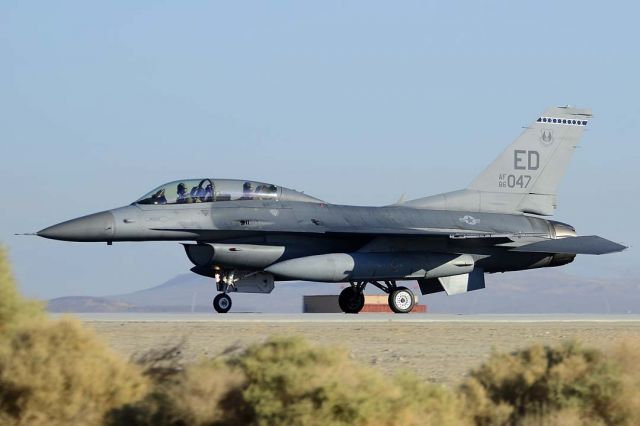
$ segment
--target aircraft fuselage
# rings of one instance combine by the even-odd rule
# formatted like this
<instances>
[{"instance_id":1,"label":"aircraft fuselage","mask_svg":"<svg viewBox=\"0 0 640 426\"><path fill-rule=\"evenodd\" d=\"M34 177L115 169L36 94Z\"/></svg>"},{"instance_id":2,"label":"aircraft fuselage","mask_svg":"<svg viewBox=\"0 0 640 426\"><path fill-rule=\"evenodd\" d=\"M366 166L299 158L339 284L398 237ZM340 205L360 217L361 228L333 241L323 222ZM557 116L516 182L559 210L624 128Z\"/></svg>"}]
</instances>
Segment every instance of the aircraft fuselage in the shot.
<instances>
[{"instance_id":1,"label":"aircraft fuselage","mask_svg":"<svg viewBox=\"0 0 640 426\"><path fill-rule=\"evenodd\" d=\"M555 222L526 215L415 209L399 206L371 207L336 205L325 203L245 200L210 203L200 203L165 205L131 205L83 217L52 226L39 232L42 237L62 240L84 242L153 241L178 241L202 244L215 243L287 247L280 257L272 259L272 263L299 257L330 253L375 252L457 252L471 254L484 272L503 272L569 263L574 257L553 258L553 254L509 252L508 248L486 243L490 238L494 244L501 235L519 235L524 239L531 237L555 238ZM242 267L237 262L232 265L219 264L222 267Z\"/></svg>"}]
</instances>

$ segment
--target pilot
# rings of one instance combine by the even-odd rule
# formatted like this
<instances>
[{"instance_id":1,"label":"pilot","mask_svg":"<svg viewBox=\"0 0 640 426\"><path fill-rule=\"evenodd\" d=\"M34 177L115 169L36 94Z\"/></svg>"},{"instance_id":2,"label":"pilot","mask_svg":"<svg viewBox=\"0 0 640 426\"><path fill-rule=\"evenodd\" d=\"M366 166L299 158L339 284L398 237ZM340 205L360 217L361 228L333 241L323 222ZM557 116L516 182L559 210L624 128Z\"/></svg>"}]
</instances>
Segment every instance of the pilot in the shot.
<instances>
[{"instance_id":1,"label":"pilot","mask_svg":"<svg viewBox=\"0 0 640 426\"><path fill-rule=\"evenodd\" d=\"M253 184L250 182L245 182L242 186L242 196L241 200L253 200L253 193L254 195L253 188Z\"/></svg>"},{"instance_id":2,"label":"pilot","mask_svg":"<svg viewBox=\"0 0 640 426\"><path fill-rule=\"evenodd\" d=\"M264 197L267 199L274 198L277 194L277 188L275 185L271 184L265 184L262 192Z\"/></svg>"},{"instance_id":3,"label":"pilot","mask_svg":"<svg viewBox=\"0 0 640 426\"><path fill-rule=\"evenodd\" d=\"M181 204L190 202L190 199L187 194L187 188L185 184L183 183L179 183L177 187L177 196L176 203Z\"/></svg>"},{"instance_id":4,"label":"pilot","mask_svg":"<svg viewBox=\"0 0 640 426\"><path fill-rule=\"evenodd\" d=\"M204 194L203 198L202 198L204 202L209 202L213 201L213 187L211 182L209 180L209 182L204 190Z\"/></svg>"},{"instance_id":5,"label":"pilot","mask_svg":"<svg viewBox=\"0 0 640 426\"><path fill-rule=\"evenodd\" d=\"M250 182L245 182L243 185L243 195L240 200L250 200L254 198L253 195L253 184Z\"/></svg>"}]
</instances>

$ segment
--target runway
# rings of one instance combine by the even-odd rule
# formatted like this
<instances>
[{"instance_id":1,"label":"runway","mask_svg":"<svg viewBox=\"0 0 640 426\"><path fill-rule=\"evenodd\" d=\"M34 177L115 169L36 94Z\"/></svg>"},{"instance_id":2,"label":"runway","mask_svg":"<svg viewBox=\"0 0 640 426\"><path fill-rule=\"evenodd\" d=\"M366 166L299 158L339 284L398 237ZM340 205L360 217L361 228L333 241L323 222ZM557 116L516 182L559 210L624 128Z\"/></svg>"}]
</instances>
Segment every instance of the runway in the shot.
<instances>
[{"instance_id":1,"label":"runway","mask_svg":"<svg viewBox=\"0 0 640 426\"><path fill-rule=\"evenodd\" d=\"M249 345L261 342L271 336L302 336L313 344L346 348L355 360L379 368L384 374L395 374L400 370L406 370L428 381L453 386L491 354L492 350L509 351L533 344L557 344L570 340L578 340L586 345L606 349L620 341L640 340L640 315L515 315L361 314L357 315L335 314L303 314L281 315L248 313L210 314L177 314L153 313L149 314L83 314L77 315L83 322L106 340L111 347L127 356L135 356L151 350L181 342L184 362L219 356L230 348L241 350Z\"/></svg>"},{"instance_id":2,"label":"runway","mask_svg":"<svg viewBox=\"0 0 640 426\"><path fill-rule=\"evenodd\" d=\"M89 322L202 322L225 323L373 323L446 323L469 322L494 323L542 323L585 322L603 323L612 322L635 322L640 323L640 315L560 314L487 314L465 315L443 314L408 314L370 313L356 315L340 314L278 314L244 313L211 314L201 313L82 313L73 315L84 321Z\"/></svg>"}]
</instances>

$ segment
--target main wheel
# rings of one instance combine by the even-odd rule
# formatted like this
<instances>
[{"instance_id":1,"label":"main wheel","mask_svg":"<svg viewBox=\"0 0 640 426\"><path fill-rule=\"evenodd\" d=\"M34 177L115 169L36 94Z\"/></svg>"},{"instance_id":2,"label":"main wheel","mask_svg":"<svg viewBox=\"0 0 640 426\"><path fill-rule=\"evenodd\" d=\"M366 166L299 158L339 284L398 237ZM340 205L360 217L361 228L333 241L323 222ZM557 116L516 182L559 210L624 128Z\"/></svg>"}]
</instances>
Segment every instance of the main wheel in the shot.
<instances>
[{"instance_id":1,"label":"main wheel","mask_svg":"<svg viewBox=\"0 0 640 426\"><path fill-rule=\"evenodd\" d=\"M226 313L230 310L232 305L232 301L230 297L225 293L219 293L213 300L213 306L215 310L219 313Z\"/></svg>"},{"instance_id":2,"label":"main wheel","mask_svg":"<svg viewBox=\"0 0 640 426\"><path fill-rule=\"evenodd\" d=\"M353 287L346 287L340 294L338 300L339 305L342 311L346 313L356 314L360 312L364 306L365 302L364 294Z\"/></svg>"},{"instance_id":3,"label":"main wheel","mask_svg":"<svg viewBox=\"0 0 640 426\"><path fill-rule=\"evenodd\" d=\"M393 312L398 313L409 313L413 308L415 304L415 299L414 295L411 290L405 287L398 287L389 294L388 302L390 307Z\"/></svg>"}]
</instances>

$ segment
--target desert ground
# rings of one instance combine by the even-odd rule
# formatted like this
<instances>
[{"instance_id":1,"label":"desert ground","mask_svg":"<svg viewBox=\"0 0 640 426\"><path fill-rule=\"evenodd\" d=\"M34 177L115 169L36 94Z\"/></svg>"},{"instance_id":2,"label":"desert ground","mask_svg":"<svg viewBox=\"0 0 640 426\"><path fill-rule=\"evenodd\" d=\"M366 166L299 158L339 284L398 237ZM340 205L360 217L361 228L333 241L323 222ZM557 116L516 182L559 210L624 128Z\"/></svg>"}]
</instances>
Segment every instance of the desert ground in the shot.
<instances>
[{"instance_id":1,"label":"desert ground","mask_svg":"<svg viewBox=\"0 0 640 426\"><path fill-rule=\"evenodd\" d=\"M400 370L410 371L428 381L452 386L459 382L469 370L483 362L493 350L508 351L536 343L549 344L575 339L589 346L605 348L623 339L640 339L640 316L529 316L515 315L493 316L416 315L362 314L356 316L327 314L285 315L234 314L220 315L105 315L81 315L82 320L106 340L111 347L127 356L139 355L149 350L183 342L183 357L185 362L218 356L226 351L240 350L250 344L260 342L273 335L300 335L317 344L345 347L355 359L391 374Z\"/></svg>"}]
</instances>

